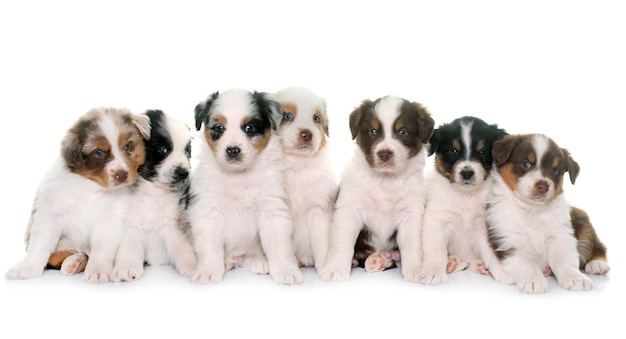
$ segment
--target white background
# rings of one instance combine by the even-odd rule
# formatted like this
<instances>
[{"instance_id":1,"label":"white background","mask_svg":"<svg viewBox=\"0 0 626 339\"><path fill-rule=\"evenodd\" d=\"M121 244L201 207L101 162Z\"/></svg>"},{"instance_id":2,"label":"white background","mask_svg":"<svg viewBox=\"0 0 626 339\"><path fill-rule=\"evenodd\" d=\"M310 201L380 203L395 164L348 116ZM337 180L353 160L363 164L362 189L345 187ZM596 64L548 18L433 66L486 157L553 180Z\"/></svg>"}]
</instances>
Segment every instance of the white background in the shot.
<instances>
[{"instance_id":1,"label":"white background","mask_svg":"<svg viewBox=\"0 0 626 339\"><path fill-rule=\"evenodd\" d=\"M76 118L94 106L127 107L138 113L155 107L177 116L193 127L193 107L212 92L237 87L272 92L289 85L306 85L327 99L337 173L352 153L347 116L362 100L394 94L426 105L438 125L464 115L475 115L512 133L545 133L570 151L582 168L576 184L564 187L571 203L587 210L602 240L608 245L611 270L605 277L593 277L594 289L588 292L565 291L550 278L550 291L542 295L524 295L515 288L469 272L455 273L444 286L428 286L403 282L398 269L370 275L355 269L349 282L323 283L311 269L304 270L305 282L298 286L278 286L267 276L256 276L242 270L228 272L221 284L199 286L176 274L171 267L148 268L143 279L131 283L88 285L79 276L63 277L56 271L46 271L41 279L0 282L1 336L6 337L62 336L66 338L154 336L236 337L403 337L464 335L475 337L623 337L624 292L624 124L626 84L625 50L626 14L618 1L443 2L349 1L261 1L152 2L5 1L0 4L0 97L2 161L1 245L0 266L4 272L24 256L23 236L37 185L59 152L60 140Z\"/></svg>"}]
</instances>

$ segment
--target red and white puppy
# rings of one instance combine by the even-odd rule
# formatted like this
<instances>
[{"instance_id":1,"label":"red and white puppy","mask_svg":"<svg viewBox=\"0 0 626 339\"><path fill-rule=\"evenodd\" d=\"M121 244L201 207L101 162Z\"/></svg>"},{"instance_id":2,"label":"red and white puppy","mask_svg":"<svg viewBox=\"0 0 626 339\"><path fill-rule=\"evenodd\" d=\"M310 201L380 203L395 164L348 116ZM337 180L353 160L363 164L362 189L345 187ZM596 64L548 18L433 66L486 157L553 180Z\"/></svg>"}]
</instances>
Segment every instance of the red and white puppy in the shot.
<instances>
[{"instance_id":1,"label":"red and white puppy","mask_svg":"<svg viewBox=\"0 0 626 339\"><path fill-rule=\"evenodd\" d=\"M193 239L199 265L192 277L193 283L209 283L222 281L225 270L237 266L247 267L250 272L261 274L270 274L274 281L284 284L296 284L304 281L296 259L292 235L292 220L284 187L284 164L282 150L277 130L282 119L281 105L267 93L236 89L221 93L215 92L205 101L197 105L195 110L196 128L201 131L200 150L196 153L198 157L191 178L191 187L185 212Z\"/></svg>"},{"instance_id":2,"label":"red and white puppy","mask_svg":"<svg viewBox=\"0 0 626 339\"><path fill-rule=\"evenodd\" d=\"M305 267L315 266L317 270L321 268L328 250L329 230L337 194L337 186L336 177L330 160L329 131L329 121L326 111L326 101L308 88L298 87L287 87L276 93L277 100L282 104L283 117L279 130L284 152L286 171L285 186L294 222L294 231L293 236L297 258L300 266Z\"/></svg>"},{"instance_id":3,"label":"red and white puppy","mask_svg":"<svg viewBox=\"0 0 626 339\"><path fill-rule=\"evenodd\" d=\"M447 282L447 273L457 272L469 267L472 271L482 274L488 274L483 258L492 263L492 275L499 281L513 283L512 279L497 266L497 260L489 245L485 223L485 208L486 198L492 184L490 173L493 165L491 150L494 142L508 134L496 125L491 125L476 117L465 116L444 124L437 128L430 140L429 155L435 154L435 167L426 177L427 196L422 235L423 249L422 282L429 285Z\"/></svg>"},{"instance_id":4,"label":"red and white puppy","mask_svg":"<svg viewBox=\"0 0 626 339\"><path fill-rule=\"evenodd\" d=\"M10 279L24 279L40 276L53 252L79 252L65 259L61 268L63 274L74 274L86 260L85 254L90 257L84 271L84 282L108 282L112 271L115 254L123 233L123 218L131 200L130 186L137 180L138 167L145 161L143 139L151 136L148 116L133 114L126 109L104 108L94 108L81 117L68 131L62 142L61 154L43 180L36 194L32 213L27 231L27 253L24 259L9 270L5 276Z\"/></svg>"},{"instance_id":5,"label":"red and white puppy","mask_svg":"<svg viewBox=\"0 0 626 339\"><path fill-rule=\"evenodd\" d=\"M430 114L421 104L393 96L386 96L373 101L365 100L350 115L349 122L352 136L358 146L353 157L344 170L339 185L339 192L331 226L329 250L326 263L319 276L324 280L348 280L354 258L369 272L377 272L393 266L400 256L404 280L418 282L421 260L421 245L420 236L425 199L424 175L426 144L432 135L434 122Z\"/></svg>"},{"instance_id":6,"label":"red and white puppy","mask_svg":"<svg viewBox=\"0 0 626 339\"><path fill-rule=\"evenodd\" d=\"M592 288L592 281L580 271L580 266L588 267L588 273L605 274L609 268L605 254L591 251L584 258L579 251L579 247L604 250L604 246L600 244L589 245L590 242L598 241L592 226L584 220L584 216L572 209L567 201L563 192L563 180L565 172L569 173L570 179L573 185L579 172L579 166L566 149L560 147L550 138L541 134L509 135L494 144L492 152L495 166L492 172L495 182L487 201L486 220L490 242L502 266L514 279L520 291L527 293L542 293L548 291L548 283L543 273L551 271L557 279L559 285L570 290L588 290ZM572 214L578 218L574 227L572 223Z\"/></svg>"},{"instance_id":7,"label":"red and white puppy","mask_svg":"<svg viewBox=\"0 0 626 339\"><path fill-rule=\"evenodd\" d=\"M188 235L184 233L180 222L183 205L181 201L189 187L189 182L191 147L191 134L188 126L181 121L158 110L150 110L144 113L149 117L151 126L151 138L144 141L146 160L139 168L139 177L134 187L133 198L124 222L124 236L117 252L112 278L115 281L130 281L140 278L143 274L145 265L157 266L162 265L173 265L180 274L188 276L195 270L196 262L195 253Z\"/></svg>"}]
</instances>

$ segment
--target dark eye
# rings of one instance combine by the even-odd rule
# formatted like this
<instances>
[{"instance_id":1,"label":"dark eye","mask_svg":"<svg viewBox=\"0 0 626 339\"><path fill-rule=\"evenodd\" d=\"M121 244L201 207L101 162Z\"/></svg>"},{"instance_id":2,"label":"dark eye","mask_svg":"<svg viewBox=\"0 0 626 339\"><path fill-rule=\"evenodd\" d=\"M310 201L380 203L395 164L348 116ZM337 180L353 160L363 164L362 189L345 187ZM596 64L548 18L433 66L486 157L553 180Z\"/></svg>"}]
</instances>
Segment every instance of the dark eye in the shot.
<instances>
[{"instance_id":1,"label":"dark eye","mask_svg":"<svg viewBox=\"0 0 626 339\"><path fill-rule=\"evenodd\" d=\"M129 141L124 145L123 150L127 152L128 152L132 150L132 141Z\"/></svg>"},{"instance_id":2,"label":"dark eye","mask_svg":"<svg viewBox=\"0 0 626 339\"><path fill-rule=\"evenodd\" d=\"M528 170L532 168L532 164L530 162L526 161L523 161L521 165L523 169L524 169Z\"/></svg>"},{"instance_id":3,"label":"dark eye","mask_svg":"<svg viewBox=\"0 0 626 339\"><path fill-rule=\"evenodd\" d=\"M159 146L158 152L163 155L165 155L169 153L170 152L169 148L168 148L165 146L161 146L160 148Z\"/></svg>"},{"instance_id":4,"label":"dark eye","mask_svg":"<svg viewBox=\"0 0 626 339\"><path fill-rule=\"evenodd\" d=\"M244 132L249 135L256 133L256 127L250 124L248 124L244 126L243 129Z\"/></svg>"},{"instance_id":5,"label":"dark eye","mask_svg":"<svg viewBox=\"0 0 626 339\"><path fill-rule=\"evenodd\" d=\"M220 125L221 124L217 124L215 125L211 128L215 133L222 134L225 130L224 126Z\"/></svg>"},{"instance_id":6,"label":"dark eye","mask_svg":"<svg viewBox=\"0 0 626 339\"><path fill-rule=\"evenodd\" d=\"M292 121L293 119L293 113L289 112L284 112L283 115L283 121Z\"/></svg>"},{"instance_id":7,"label":"dark eye","mask_svg":"<svg viewBox=\"0 0 626 339\"><path fill-rule=\"evenodd\" d=\"M99 149L98 149L93 152L95 153L93 153L96 158L103 158L105 156L105 152L103 150Z\"/></svg>"},{"instance_id":8,"label":"dark eye","mask_svg":"<svg viewBox=\"0 0 626 339\"><path fill-rule=\"evenodd\" d=\"M377 130L373 128L371 128L368 132L371 137L372 135L372 137L377 135Z\"/></svg>"},{"instance_id":9,"label":"dark eye","mask_svg":"<svg viewBox=\"0 0 626 339\"><path fill-rule=\"evenodd\" d=\"M407 136L408 135L408 131L406 129L402 129L398 131L397 134L400 138L403 138Z\"/></svg>"},{"instance_id":10,"label":"dark eye","mask_svg":"<svg viewBox=\"0 0 626 339\"><path fill-rule=\"evenodd\" d=\"M458 150L454 148L451 148L448 152L449 155L456 156L458 154Z\"/></svg>"},{"instance_id":11,"label":"dark eye","mask_svg":"<svg viewBox=\"0 0 626 339\"><path fill-rule=\"evenodd\" d=\"M313 120L315 123L319 123L320 121L320 116L316 114L313 115Z\"/></svg>"},{"instance_id":12,"label":"dark eye","mask_svg":"<svg viewBox=\"0 0 626 339\"><path fill-rule=\"evenodd\" d=\"M556 176L559 174L559 170L556 168L552 168L552 173L555 177Z\"/></svg>"}]
</instances>

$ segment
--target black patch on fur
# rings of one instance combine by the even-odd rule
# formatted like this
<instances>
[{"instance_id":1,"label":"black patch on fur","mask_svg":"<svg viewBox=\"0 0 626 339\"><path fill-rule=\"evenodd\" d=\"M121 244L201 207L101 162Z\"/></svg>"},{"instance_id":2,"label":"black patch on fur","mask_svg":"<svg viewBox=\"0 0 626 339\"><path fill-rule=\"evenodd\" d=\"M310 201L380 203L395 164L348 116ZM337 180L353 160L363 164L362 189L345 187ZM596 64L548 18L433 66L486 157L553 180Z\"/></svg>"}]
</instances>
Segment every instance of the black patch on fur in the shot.
<instances>
[{"instance_id":1,"label":"black patch on fur","mask_svg":"<svg viewBox=\"0 0 626 339\"><path fill-rule=\"evenodd\" d=\"M139 167L138 171L141 176L147 180L151 181L158 175L158 168L165 158L169 155L173 148L172 140L167 127L164 113L160 110L149 110L144 113L149 117L151 125L151 136L149 141L144 139L145 153L145 162ZM165 147L168 151L165 155L160 151Z\"/></svg>"},{"instance_id":2,"label":"black patch on fur","mask_svg":"<svg viewBox=\"0 0 626 339\"><path fill-rule=\"evenodd\" d=\"M218 90L209 96L205 101L200 103L196 105L195 110L195 124L196 130L200 130L203 123L207 124L209 120L209 111L213 102L217 99L219 95Z\"/></svg>"},{"instance_id":3,"label":"black patch on fur","mask_svg":"<svg viewBox=\"0 0 626 339\"><path fill-rule=\"evenodd\" d=\"M373 236L368 227L364 226L360 232L357 238L354 249L354 254L353 258L358 262L357 267L365 268L365 260L373 253L377 250L371 245L371 241ZM397 230L393 230L395 231L388 237L387 241L388 245L386 249L378 249L384 251L398 251L398 247L396 242ZM385 269L388 269L396 267L395 261L392 266Z\"/></svg>"},{"instance_id":4,"label":"black patch on fur","mask_svg":"<svg viewBox=\"0 0 626 339\"><path fill-rule=\"evenodd\" d=\"M273 130L277 130L282 120L282 105L277 101L269 97L267 93L254 91L251 95L253 104L256 108L262 118L262 120L266 121Z\"/></svg>"}]
</instances>

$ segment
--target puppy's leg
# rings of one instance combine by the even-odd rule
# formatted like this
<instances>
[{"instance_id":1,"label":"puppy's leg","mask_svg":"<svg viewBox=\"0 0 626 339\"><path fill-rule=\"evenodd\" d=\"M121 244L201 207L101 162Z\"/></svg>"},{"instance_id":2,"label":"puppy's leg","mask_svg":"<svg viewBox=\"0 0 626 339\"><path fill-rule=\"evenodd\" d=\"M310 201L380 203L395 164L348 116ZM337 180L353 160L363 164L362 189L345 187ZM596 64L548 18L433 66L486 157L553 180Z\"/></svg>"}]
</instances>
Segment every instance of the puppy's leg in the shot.
<instances>
[{"instance_id":1,"label":"puppy's leg","mask_svg":"<svg viewBox=\"0 0 626 339\"><path fill-rule=\"evenodd\" d=\"M191 241L177 228L173 227L165 230L164 233L166 249L170 260L179 273L184 276L191 276L197 265L197 260Z\"/></svg>"},{"instance_id":2,"label":"puppy's leg","mask_svg":"<svg viewBox=\"0 0 626 339\"><path fill-rule=\"evenodd\" d=\"M272 214L262 213L258 219L259 234L263 250L267 257L269 269L269 273L275 282L282 284L298 284L304 281L304 277L299 268L295 253L295 249L292 236L292 218L286 205L284 210L278 211Z\"/></svg>"},{"instance_id":3,"label":"puppy's leg","mask_svg":"<svg viewBox=\"0 0 626 339\"><path fill-rule=\"evenodd\" d=\"M224 217L218 214L212 215L201 215L191 220L191 228L193 235L193 246L197 255L197 267L191 278L193 283L202 284L222 282L225 270L224 236L221 230L226 227Z\"/></svg>"},{"instance_id":4,"label":"puppy's leg","mask_svg":"<svg viewBox=\"0 0 626 339\"><path fill-rule=\"evenodd\" d=\"M131 281L135 279L139 279L143 274L144 270L145 250L141 238L141 231L133 228L129 228L125 232L117 252L113 272L111 275L111 281L119 282L120 281Z\"/></svg>"},{"instance_id":5,"label":"puppy's leg","mask_svg":"<svg viewBox=\"0 0 626 339\"><path fill-rule=\"evenodd\" d=\"M502 267L507 272L511 272L514 279L518 287L521 292L535 294L540 293L544 293L548 291L548 283L541 269L529 258L520 254L515 254L502 260Z\"/></svg>"},{"instance_id":6,"label":"puppy's leg","mask_svg":"<svg viewBox=\"0 0 626 339\"><path fill-rule=\"evenodd\" d=\"M467 268L469 264L469 262L465 260L458 256L452 255L448 256L448 261L446 267L446 273L449 273L448 274L461 271Z\"/></svg>"},{"instance_id":7,"label":"puppy's leg","mask_svg":"<svg viewBox=\"0 0 626 339\"><path fill-rule=\"evenodd\" d=\"M448 239L449 235L444 223L440 220L437 215L430 215L427 210L424 220L422 235L423 249L423 263L420 275L420 281L425 284L430 285L445 283L448 279L447 275L448 253L447 249L448 245Z\"/></svg>"},{"instance_id":8,"label":"puppy's leg","mask_svg":"<svg viewBox=\"0 0 626 339\"><path fill-rule=\"evenodd\" d=\"M579 256L576 247L576 242L574 238L570 238L558 238L553 240L548 249L548 263L552 270L560 286L570 290L580 291L592 289L592 281L579 270Z\"/></svg>"},{"instance_id":9,"label":"puppy's leg","mask_svg":"<svg viewBox=\"0 0 626 339\"><path fill-rule=\"evenodd\" d=\"M326 256L328 251L329 241L330 224L332 219L332 211L328 211L321 208L316 208L311 211L309 229L309 236L311 240L311 244L315 267L318 272L323 266L326 260Z\"/></svg>"},{"instance_id":10,"label":"puppy's leg","mask_svg":"<svg viewBox=\"0 0 626 339\"><path fill-rule=\"evenodd\" d=\"M401 256L401 262L402 274L405 281L414 282L420 282L420 278L422 258L422 241L421 236L423 211L418 210L408 214L399 226L396 239Z\"/></svg>"},{"instance_id":11,"label":"puppy's leg","mask_svg":"<svg viewBox=\"0 0 626 339\"><path fill-rule=\"evenodd\" d=\"M251 273L264 275L269 274L269 267L267 257L262 252L258 254L248 255L243 256L238 262L238 266L248 269Z\"/></svg>"},{"instance_id":12,"label":"puppy's leg","mask_svg":"<svg viewBox=\"0 0 626 339\"><path fill-rule=\"evenodd\" d=\"M63 261L61 265L60 270L63 275L74 275L84 271L88 261L88 256L84 253L80 252L76 252L67 257Z\"/></svg>"},{"instance_id":13,"label":"puppy's leg","mask_svg":"<svg viewBox=\"0 0 626 339\"><path fill-rule=\"evenodd\" d=\"M31 220L32 223L30 231L30 237L26 256L22 260L7 271L5 275L6 279L26 279L36 277L42 275L51 254L54 251L61 236L61 228L55 224L47 224L43 221L45 217L39 216L36 220L34 215Z\"/></svg>"},{"instance_id":14,"label":"puppy's leg","mask_svg":"<svg viewBox=\"0 0 626 339\"><path fill-rule=\"evenodd\" d=\"M326 261L323 267L318 273L321 279L327 281L345 281L349 279L356 240L363 225L363 217L356 210L349 208L338 208L333 215L329 233L330 234L329 249Z\"/></svg>"},{"instance_id":15,"label":"puppy's leg","mask_svg":"<svg viewBox=\"0 0 626 339\"><path fill-rule=\"evenodd\" d=\"M109 220L104 221L102 225L94 229L90 238L91 246L91 250L89 254L89 259L85 268L83 280L90 283L96 283L109 282L112 274L116 253L124 235L124 228L121 214L111 215Z\"/></svg>"}]
</instances>

